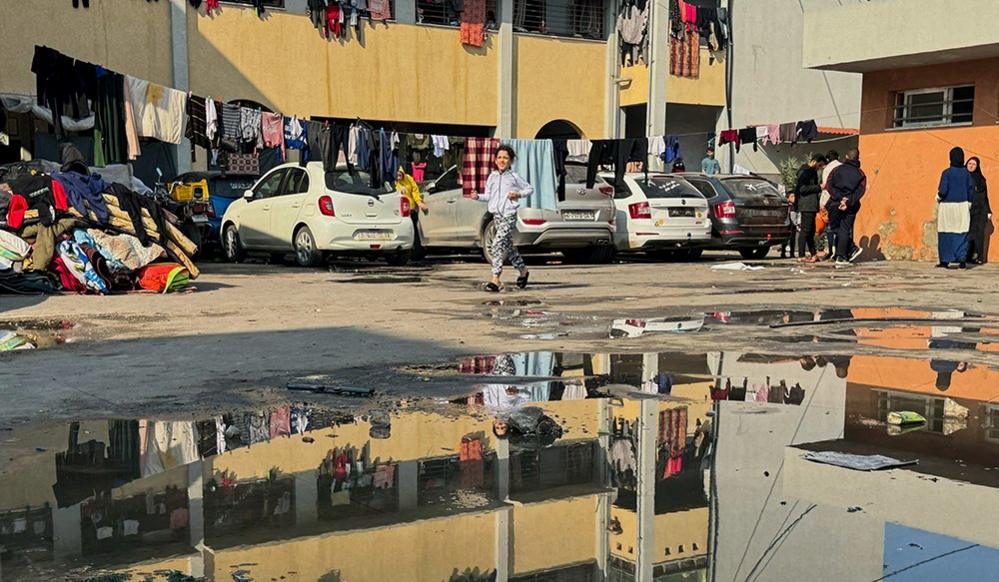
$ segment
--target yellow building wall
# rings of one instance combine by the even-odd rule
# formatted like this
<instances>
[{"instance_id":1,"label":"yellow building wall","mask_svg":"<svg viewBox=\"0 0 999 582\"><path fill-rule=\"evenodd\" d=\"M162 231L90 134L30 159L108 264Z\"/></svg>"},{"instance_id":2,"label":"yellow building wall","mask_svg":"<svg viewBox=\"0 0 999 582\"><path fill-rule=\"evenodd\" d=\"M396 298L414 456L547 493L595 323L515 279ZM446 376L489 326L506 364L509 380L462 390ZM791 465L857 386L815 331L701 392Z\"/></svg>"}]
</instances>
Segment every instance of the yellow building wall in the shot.
<instances>
[{"instance_id":1,"label":"yellow building wall","mask_svg":"<svg viewBox=\"0 0 999 582\"><path fill-rule=\"evenodd\" d=\"M220 550L215 553L215 580L228 579L233 571L241 567L251 571L255 580L282 579L292 581L314 581L334 570L340 570L342 580L352 582L381 582L395 580L438 582L450 579L453 570L463 571L477 567L482 571L495 570L495 514L491 512L462 515L376 529L329 534L296 540Z\"/></svg>"},{"instance_id":2,"label":"yellow building wall","mask_svg":"<svg viewBox=\"0 0 999 582\"><path fill-rule=\"evenodd\" d=\"M515 76L517 87L515 106L516 136L531 140L546 123L556 120L568 121L577 127L586 138L596 139L605 138L605 92L607 79L605 63L606 43L515 34L515 53L516 57Z\"/></svg>"},{"instance_id":3,"label":"yellow building wall","mask_svg":"<svg viewBox=\"0 0 999 582\"><path fill-rule=\"evenodd\" d=\"M35 45L46 45L72 57L107 66L117 71L163 84L170 84L172 77L170 29L169 24L169 1L143 2L131 0L92 0L90 9L72 9L72 2L61 0L4 0L0 5L0 54L3 60L3 68L0 72L0 91L35 94L35 75L30 70Z\"/></svg>"},{"instance_id":4,"label":"yellow building wall","mask_svg":"<svg viewBox=\"0 0 999 582\"><path fill-rule=\"evenodd\" d=\"M460 44L458 30L401 24L373 25L362 19L362 41L352 38L344 43L324 41L304 14L271 11L266 21L257 18L252 10L227 6L222 14L209 19L189 12L188 24L191 91L231 99L252 99L284 114L363 118L379 120L496 126L498 67L498 51L491 48L473 49Z\"/></svg>"},{"instance_id":5,"label":"yellow building wall","mask_svg":"<svg viewBox=\"0 0 999 582\"><path fill-rule=\"evenodd\" d=\"M710 52L702 48L700 56L700 75L694 79L667 75L667 99L669 103L723 107L725 103L725 62L717 60L710 62ZM630 83L619 85L621 106L630 106L648 103L649 77L648 68L642 64L622 68L619 75L621 80L630 80Z\"/></svg>"},{"instance_id":6,"label":"yellow building wall","mask_svg":"<svg viewBox=\"0 0 999 582\"><path fill-rule=\"evenodd\" d=\"M307 434L316 440L313 444L304 444L301 435L282 437L231 451L215 457L213 466L216 472L230 471L240 479L266 477L272 467L286 474L316 470L330 448L352 446L360 449L368 443L371 461L401 461L458 454L462 436L475 432L484 438L484 444L490 451L496 448L492 431L492 417L485 415L452 417L426 413L409 413L402 416L392 416L392 439L370 439L369 434L370 424L365 422L312 431Z\"/></svg>"},{"instance_id":7,"label":"yellow building wall","mask_svg":"<svg viewBox=\"0 0 999 582\"><path fill-rule=\"evenodd\" d=\"M654 520L655 540L655 554L652 561L656 563L706 554L709 522L709 509L705 507L684 511L674 512L655 516ZM682 544L684 552L679 552ZM668 547L670 554L665 554ZM693 548L696 543L697 549Z\"/></svg>"},{"instance_id":8,"label":"yellow building wall","mask_svg":"<svg viewBox=\"0 0 999 582\"><path fill-rule=\"evenodd\" d=\"M516 506L513 511L513 574L519 574L567 564L596 559L596 522L599 495L592 495L573 499Z\"/></svg>"}]
</instances>

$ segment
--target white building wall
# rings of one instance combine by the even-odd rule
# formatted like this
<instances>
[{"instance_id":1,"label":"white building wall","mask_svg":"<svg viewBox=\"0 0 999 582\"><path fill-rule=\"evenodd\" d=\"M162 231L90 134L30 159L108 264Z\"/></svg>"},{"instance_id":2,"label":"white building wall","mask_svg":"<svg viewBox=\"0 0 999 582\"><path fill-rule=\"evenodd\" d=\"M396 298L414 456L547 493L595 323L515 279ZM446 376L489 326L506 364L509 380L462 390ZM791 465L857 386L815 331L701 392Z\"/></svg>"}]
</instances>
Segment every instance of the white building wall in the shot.
<instances>
[{"instance_id":1,"label":"white building wall","mask_svg":"<svg viewBox=\"0 0 999 582\"><path fill-rule=\"evenodd\" d=\"M734 52L732 86L732 128L815 119L819 126L860 128L861 76L856 74L803 69L803 24L805 11L816 10L833 0L732 0L733 48ZM841 141L801 146L792 150L787 146L761 148L754 153L751 146L742 148L735 156L735 163L755 173L776 175L778 162L791 154L800 157L812 151L819 152L832 148L845 149ZM724 172L728 170L729 147L717 151ZM723 111L718 123L718 131L728 129L727 111ZM842 4L852 4L868 0L834 0Z\"/></svg>"}]
</instances>

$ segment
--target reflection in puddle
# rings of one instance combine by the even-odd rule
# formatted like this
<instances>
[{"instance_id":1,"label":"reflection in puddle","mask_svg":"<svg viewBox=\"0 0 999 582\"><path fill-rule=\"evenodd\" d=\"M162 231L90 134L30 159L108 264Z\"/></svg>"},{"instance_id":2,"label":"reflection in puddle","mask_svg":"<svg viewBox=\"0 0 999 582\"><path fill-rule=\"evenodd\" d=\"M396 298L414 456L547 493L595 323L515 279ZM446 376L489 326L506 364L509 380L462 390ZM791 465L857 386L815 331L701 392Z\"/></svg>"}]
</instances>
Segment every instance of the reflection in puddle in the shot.
<instances>
[{"instance_id":1,"label":"reflection in puddle","mask_svg":"<svg viewBox=\"0 0 999 582\"><path fill-rule=\"evenodd\" d=\"M0 470L0 556L5 580L52 580L54 571L78 580L115 572L166 580L170 571L211 580L628 580L806 580L819 571L828 580L923 579L990 579L996 563L999 475L999 371L980 365L862 355L793 357L726 352L621 354L529 352L465 358L449 369L473 377L466 397L414 399L361 415L298 402L263 410L224 413L210 418L89 420L58 427L26 425L1 433L0 454L9 460ZM869 473L806 460L806 453L878 454L919 464ZM913 412L924 420L913 433L888 420Z\"/></svg>"},{"instance_id":2,"label":"reflection in puddle","mask_svg":"<svg viewBox=\"0 0 999 582\"><path fill-rule=\"evenodd\" d=\"M0 352L19 351L54 347L72 341L67 334L77 326L74 322L63 320L25 320L27 321L0 322Z\"/></svg>"}]
</instances>

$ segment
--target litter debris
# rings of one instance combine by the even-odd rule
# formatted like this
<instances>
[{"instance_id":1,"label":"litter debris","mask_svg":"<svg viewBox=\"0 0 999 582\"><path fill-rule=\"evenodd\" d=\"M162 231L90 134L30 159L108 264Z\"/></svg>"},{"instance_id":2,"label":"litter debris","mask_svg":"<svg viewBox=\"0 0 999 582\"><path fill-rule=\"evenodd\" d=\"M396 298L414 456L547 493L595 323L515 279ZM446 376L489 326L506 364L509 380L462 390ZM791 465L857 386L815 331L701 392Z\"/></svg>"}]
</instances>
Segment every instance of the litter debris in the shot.
<instances>
[{"instance_id":1,"label":"litter debris","mask_svg":"<svg viewBox=\"0 0 999 582\"><path fill-rule=\"evenodd\" d=\"M0 352L9 351L26 350L35 349L35 344L31 342L29 338L11 331L5 330L0 330Z\"/></svg>"},{"instance_id":2,"label":"litter debris","mask_svg":"<svg viewBox=\"0 0 999 582\"><path fill-rule=\"evenodd\" d=\"M898 411L896 412L890 412L887 417L887 424L892 425L900 426L902 425L921 424L926 422L925 417L913 411Z\"/></svg>"},{"instance_id":3,"label":"litter debris","mask_svg":"<svg viewBox=\"0 0 999 582\"><path fill-rule=\"evenodd\" d=\"M828 451L805 453L804 458L810 461L864 471L871 471L901 467L917 464L919 460L904 461L881 455L860 455Z\"/></svg>"},{"instance_id":4,"label":"litter debris","mask_svg":"<svg viewBox=\"0 0 999 582\"><path fill-rule=\"evenodd\" d=\"M710 270L729 271L753 271L762 270L766 267L755 265L750 265L740 262L735 262L733 263L726 263L712 266Z\"/></svg>"}]
</instances>

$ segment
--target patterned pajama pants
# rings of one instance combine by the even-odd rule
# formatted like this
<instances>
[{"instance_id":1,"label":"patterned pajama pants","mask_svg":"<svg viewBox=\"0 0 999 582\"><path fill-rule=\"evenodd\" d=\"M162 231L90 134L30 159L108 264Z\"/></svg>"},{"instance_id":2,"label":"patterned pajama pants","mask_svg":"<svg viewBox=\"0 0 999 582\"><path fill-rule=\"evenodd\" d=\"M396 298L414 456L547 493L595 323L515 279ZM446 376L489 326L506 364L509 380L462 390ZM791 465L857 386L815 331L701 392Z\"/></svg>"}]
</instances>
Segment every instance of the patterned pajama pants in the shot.
<instances>
[{"instance_id":1,"label":"patterned pajama pants","mask_svg":"<svg viewBox=\"0 0 999 582\"><path fill-rule=\"evenodd\" d=\"M511 265L521 273L526 270L526 266L521 256L513 244L512 238L516 225L517 214L515 213L504 217L495 218L496 230L492 243L492 272L494 276L501 276L504 262L509 259Z\"/></svg>"}]
</instances>

